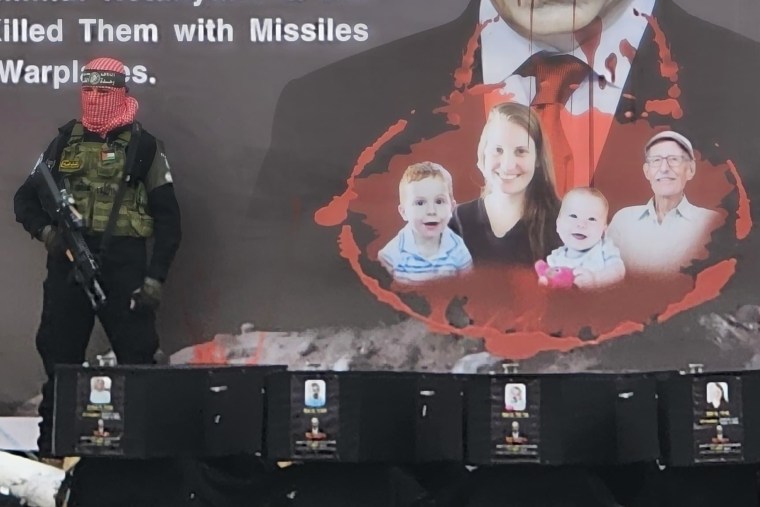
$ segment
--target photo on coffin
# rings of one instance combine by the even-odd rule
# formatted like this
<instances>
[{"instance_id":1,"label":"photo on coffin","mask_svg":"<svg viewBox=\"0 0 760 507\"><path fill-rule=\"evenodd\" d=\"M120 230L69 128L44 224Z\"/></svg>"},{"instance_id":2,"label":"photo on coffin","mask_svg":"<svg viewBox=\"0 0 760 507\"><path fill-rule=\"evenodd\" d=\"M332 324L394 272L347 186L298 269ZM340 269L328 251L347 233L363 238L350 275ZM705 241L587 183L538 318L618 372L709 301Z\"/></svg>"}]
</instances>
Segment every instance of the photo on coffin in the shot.
<instances>
[{"instance_id":1,"label":"photo on coffin","mask_svg":"<svg viewBox=\"0 0 760 507\"><path fill-rule=\"evenodd\" d=\"M729 393L728 384L725 382L708 382L706 385L706 401L709 407L716 410L723 410L727 409L729 400Z\"/></svg>"},{"instance_id":2,"label":"photo on coffin","mask_svg":"<svg viewBox=\"0 0 760 507\"><path fill-rule=\"evenodd\" d=\"M519 383L506 383L504 391L504 407L506 411L522 411L526 409L527 397L525 384Z\"/></svg>"},{"instance_id":3,"label":"photo on coffin","mask_svg":"<svg viewBox=\"0 0 760 507\"><path fill-rule=\"evenodd\" d=\"M310 426L309 430L305 434L305 438L310 441L320 440L324 440L327 438L327 434L320 430L320 420L316 417L312 417L310 420Z\"/></svg>"},{"instance_id":4,"label":"photo on coffin","mask_svg":"<svg viewBox=\"0 0 760 507\"><path fill-rule=\"evenodd\" d=\"M326 385L324 380L314 379L305 381L304 400L305 407L318 408L324 407L326 403Z\"/></svg>"},{"instance_id":5,"label":"photo on coffin","mask_svg":"<svg viewBox=\"0 0 760 507\"><path fill-rule=\"evenodd\" d=\"M103 419L99 419L97 423L97 427L93 432L93 436L98 437L106 437L110 436L110 432L106 430L104 421Z\"/></svg>"},{"instance_id":6,"label":"photo on coffin","mask_svg":"<svg viewBox=\"0 0 760 507\"><path fill-rule=\"evenodd\" d=\"M96 376L91 379L90 384L91 388L89 398L90 403L95 404L111 404L111 389L112 381L110 377L104 376Z\"/></svg>"}]
</instances>

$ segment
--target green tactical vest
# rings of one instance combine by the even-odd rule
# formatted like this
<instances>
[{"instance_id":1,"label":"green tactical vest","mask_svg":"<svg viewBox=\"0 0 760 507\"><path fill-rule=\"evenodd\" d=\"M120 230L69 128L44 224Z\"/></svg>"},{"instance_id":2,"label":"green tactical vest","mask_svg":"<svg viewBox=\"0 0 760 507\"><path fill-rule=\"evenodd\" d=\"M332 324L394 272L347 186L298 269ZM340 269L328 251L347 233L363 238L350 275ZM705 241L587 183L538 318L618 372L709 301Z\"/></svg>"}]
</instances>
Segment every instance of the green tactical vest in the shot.
<instances>
[{"instance_id":1,"label":"green tactical vest","mask_svg":"<svg viewBox=\"0 0 760 507\"><path fill-rule=\"evenodd\" d=\"M82 142L84 131L81 123L77 122L73 128L68 142L61 155L59 169L66 189L75 200L76 209L81 213L86 229L92 232L101 233L105 231L122 177L126 159L126 148L131 137L130 130L121 133L110 145L99 142ZM138 180L136 184L128 183L112 234L116 236L150 237L153 233L153 219L149 213L146 189L142 181Z\"/></svg>"}]
</instances>

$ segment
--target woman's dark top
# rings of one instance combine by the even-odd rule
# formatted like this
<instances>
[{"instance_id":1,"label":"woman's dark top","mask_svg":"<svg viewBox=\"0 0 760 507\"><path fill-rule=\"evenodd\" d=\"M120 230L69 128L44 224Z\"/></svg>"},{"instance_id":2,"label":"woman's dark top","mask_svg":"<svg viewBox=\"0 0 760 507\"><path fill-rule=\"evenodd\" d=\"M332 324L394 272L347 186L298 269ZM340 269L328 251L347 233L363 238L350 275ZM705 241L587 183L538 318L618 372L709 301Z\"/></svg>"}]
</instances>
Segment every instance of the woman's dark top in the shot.
<instances>
[{"instance_id":1,"label":"woman's dark top","mask_svg":"<svg viewBox=\"0 0 760 507\"><path fill-rule=\"evenodd\" d=\"M472 256L474 264L485 263L516 264L531 266L538 259L533 259L527 227L524 221L520 220L501 238L494 236L487 214L484 201L480 198L457 206L450 222L451 229L463 238L464 242Z\"/></svg>"}]
</instances>

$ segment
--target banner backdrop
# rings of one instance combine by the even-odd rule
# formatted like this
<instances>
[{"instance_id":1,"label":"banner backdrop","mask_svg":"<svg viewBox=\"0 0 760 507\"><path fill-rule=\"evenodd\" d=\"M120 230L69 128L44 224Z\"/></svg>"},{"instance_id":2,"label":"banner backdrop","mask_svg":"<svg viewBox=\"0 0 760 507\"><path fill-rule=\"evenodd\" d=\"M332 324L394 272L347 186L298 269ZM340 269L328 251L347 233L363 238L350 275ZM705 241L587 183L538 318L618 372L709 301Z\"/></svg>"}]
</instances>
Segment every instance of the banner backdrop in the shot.
<instances>
[{"instance_id":1,"label":"banner backdrop","mask_svg":"<svg viewBox=\"0 0 760 507\"><path fill-rule=\"evenodd\" d=\"M217 334L235 336L242 323L256 353L245 362L258 362L271 338L316 334L325 348L335 333L400 333L399 323L419 323L418 340L441 335L483 340L480 351L492 359L518 360L526 371L665 369L700 361L711 367L752 368L757 346L758 222L760 103L755 92L760 78L760 6L749 0L595 0L550 2L509 0L165 0L5 1L0 4L0 82L4 171L0 191L7 211L0 223L6 257L1 266L0 405L7 416L36 394L43 375L33 343L41 307L45 249L22 230L10 210L11 198L59 127L79 115L80 72L90 58L108 55L126 62L129 91L139 102L138 120L165 143L183 216L183 242L168 279L159 319L162 348L168 355L189 347L184 358L197 362L234 360ZM294 355L309 358L311 347Z\"/></svg>"}]
</instances>

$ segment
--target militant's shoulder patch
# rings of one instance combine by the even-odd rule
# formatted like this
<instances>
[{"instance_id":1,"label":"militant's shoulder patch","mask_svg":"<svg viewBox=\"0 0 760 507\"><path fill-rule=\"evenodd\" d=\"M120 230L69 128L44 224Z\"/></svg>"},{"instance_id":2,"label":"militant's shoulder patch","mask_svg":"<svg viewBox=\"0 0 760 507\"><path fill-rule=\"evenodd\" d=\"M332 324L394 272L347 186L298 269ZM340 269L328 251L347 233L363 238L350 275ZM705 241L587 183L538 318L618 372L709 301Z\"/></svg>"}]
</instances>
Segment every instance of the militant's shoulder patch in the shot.
<instances>
[{"instance_id":1,"label":"militant's shoulder patch","mask_svg":"<svg viewBox=\"0 0 760 507\"><path fill-rule=\"evenodd\" d=\"M163 142L157 140L156 145L156 151L150 168L146 176L145 181L146 190L149 192L163 185L172 183L173 181L170 165L164 149Z\"/></svg>"}]
</instances>

